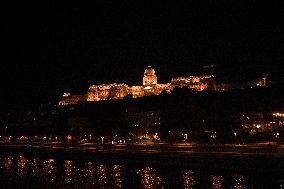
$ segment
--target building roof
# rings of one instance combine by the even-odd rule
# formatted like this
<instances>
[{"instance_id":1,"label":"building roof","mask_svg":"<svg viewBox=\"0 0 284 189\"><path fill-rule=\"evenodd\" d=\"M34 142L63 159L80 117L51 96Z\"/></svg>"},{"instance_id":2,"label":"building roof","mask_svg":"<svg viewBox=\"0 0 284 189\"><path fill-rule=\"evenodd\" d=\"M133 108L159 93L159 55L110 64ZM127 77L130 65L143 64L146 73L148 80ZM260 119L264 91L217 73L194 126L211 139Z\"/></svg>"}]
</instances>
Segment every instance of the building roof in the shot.
<instances>
[{"instance_id":1,"label":"building roof","mask_svg":"<svg viewBox=\"0 0 284 189\"><path fill-rule=\"evenodd\" d=\"M155 74L155 70L150 66L149 66L145 69L144 74L145 75L150 76L154 76Z\"/></svg>"}]
</instances>

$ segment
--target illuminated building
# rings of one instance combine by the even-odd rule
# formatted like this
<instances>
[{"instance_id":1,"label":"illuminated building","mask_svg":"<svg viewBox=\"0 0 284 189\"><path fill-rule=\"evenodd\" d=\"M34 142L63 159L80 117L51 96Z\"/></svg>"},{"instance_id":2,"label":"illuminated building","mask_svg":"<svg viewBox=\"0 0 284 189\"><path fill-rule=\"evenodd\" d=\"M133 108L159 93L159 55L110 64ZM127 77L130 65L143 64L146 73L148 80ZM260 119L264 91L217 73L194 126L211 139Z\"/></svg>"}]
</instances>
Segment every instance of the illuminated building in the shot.
<instances>
[{"instance_id":1,"label":"illuminated building","mask_svg":"<svg viewBox=\"0 0 284 189\"><path fill-rule=\"evenodd\" d=\"M123 84L118 84L114 83L115 84L91 85L89 88L87 95L87 101L96 101L114 99L122 99L129 94L129 89L128 85L121 83Z\"/></svg>"},{"instance_id":2,"label":"illuminated building","mask_svg":"<svg viewBox=\"0 0 284 189\"><path fill-rule=\"evenodd\" d=\"M149 65L145 71L144 70L143 82L143 86L147 86L156 85L157 83L157 75L156 77L154 69L150 66Z\"/></svg>"},{"instance_id":3,"label":"illuminated building","mask_svg":"<svg viewBox=\"0 0 284 189\"><path fill-rule=\"evenodd\" d=\"M144 96L144 87L142 86L133 86L131 87L130 88L130 93L132 94L133 98L142 97Z\"/></svg>"},{"instance_id":4,"label":"illuminated building","mask_svg":"<svg viewBox=\"0 0 284 189\"><path fill-rule=\"evenodd\" d=\"M158 81L155 70L149 65L144 71L143 80L143 86L129 86L123 83L119 83L95 85L90 86L86 95L72 95L69 93L64 93L62 96L60 101L58 105L60 106L69 105L73 105L77 104L81 101L89 101L87 102L106 100L117 100L122 99L130 94L134 98L144 97L145 96L158 95L164 91L169 93L176 87L186 87L197 91L201 91L210 87L214 80L214 75L209 75L193 76L172 78L171 83L162 84L158 84Z\"/></svg>"},{"instance_id":5,"label":"illuminated building","mask_svg":"<svg viewBox=\"0 0 284 189\"><path fill-rule=\"evenodd\" d=\"M82 101L86 101L86 95L72 95L69 93L64 93L62 97L61 96L61 100L58 105L60 106L69 105L73 105L77 104L81 101L84 102Z\"/></svg>"},{"instance_id":6,"label":"illuminated building","mask_svg":"<svg viewBox=\"0 0 284 189\"><path fill-rule=\"evenodd\" d=\"M203 75L199 76L195 76L183 77L172 78L171 83L174 87L187 87L191 89L194 89L198 91L201 91L205 89L209 88L209 86L213 84L214 80L214 76L212 75Z\"/></svg>"}]
</instances>

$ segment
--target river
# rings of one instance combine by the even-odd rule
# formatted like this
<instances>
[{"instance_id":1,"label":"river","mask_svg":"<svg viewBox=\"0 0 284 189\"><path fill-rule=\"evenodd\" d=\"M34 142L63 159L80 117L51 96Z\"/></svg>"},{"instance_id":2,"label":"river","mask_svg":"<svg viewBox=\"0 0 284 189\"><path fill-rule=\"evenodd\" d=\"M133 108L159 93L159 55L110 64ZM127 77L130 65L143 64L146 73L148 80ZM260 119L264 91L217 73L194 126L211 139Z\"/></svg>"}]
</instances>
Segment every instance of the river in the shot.
<instances>
[{"instance_id":1,"label":"river","mask_svg":"<svg viewBox=\"0 0 284 189\"><path fill-rule=\"evenodd\" d=\"M157 165L138 164L119 164L112 162L77 160L30 157L18 155L0 155L0 188L111 188L115 189L122 188L143 188L147 189L154 188L200 188L204 189L209 188L215 189L226 188L234 188L238 189L247 188L265 188L269 189L276 188L282 188L284 183L284 175L281 171L276 173L266 172L265 170L259 171L255 171L249 170L240 172L233 170L221 171L223 172L194 169L190 167Z\"/></svg>"}]
</instances>

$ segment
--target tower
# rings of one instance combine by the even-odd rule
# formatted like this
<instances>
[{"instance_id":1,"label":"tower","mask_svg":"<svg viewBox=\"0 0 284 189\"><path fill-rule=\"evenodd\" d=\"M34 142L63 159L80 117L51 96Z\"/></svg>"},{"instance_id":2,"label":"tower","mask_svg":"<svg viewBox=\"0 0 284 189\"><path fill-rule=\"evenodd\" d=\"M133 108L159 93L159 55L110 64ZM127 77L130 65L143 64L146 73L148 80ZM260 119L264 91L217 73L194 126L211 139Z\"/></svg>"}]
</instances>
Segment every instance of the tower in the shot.
<instances>
[{"instance_id":1,"label":"tower","mask_svg":"<svg viewBox=\"0 0 284 189\"><path fill-rule=\"evenodd\" d=\"M143 84L144 86L155 85L157 84L157 76L155 74L155 70L150 66L149 66L145 69L143 79Z\"/></svg>"}]
</instances>

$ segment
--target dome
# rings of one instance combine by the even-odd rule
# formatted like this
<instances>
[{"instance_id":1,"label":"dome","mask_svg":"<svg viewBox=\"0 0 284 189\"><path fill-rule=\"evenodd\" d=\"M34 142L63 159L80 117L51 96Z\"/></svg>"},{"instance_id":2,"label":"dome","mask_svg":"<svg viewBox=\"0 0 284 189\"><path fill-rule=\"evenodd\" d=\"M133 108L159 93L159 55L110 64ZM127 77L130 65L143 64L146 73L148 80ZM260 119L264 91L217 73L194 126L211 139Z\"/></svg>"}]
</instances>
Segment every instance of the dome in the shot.
<instances>
[{"instance_id":1,"label":"dome","mask_svg":"<svg viewBox=\"0 0 284 189\"><path fill-rule=\"evenodd\" d=\"M153 75L154 77L155 73L155 70L150 66L148 66L146 70L145 68L144 75L150 76Z\"/></svg>"}]
</instances>

